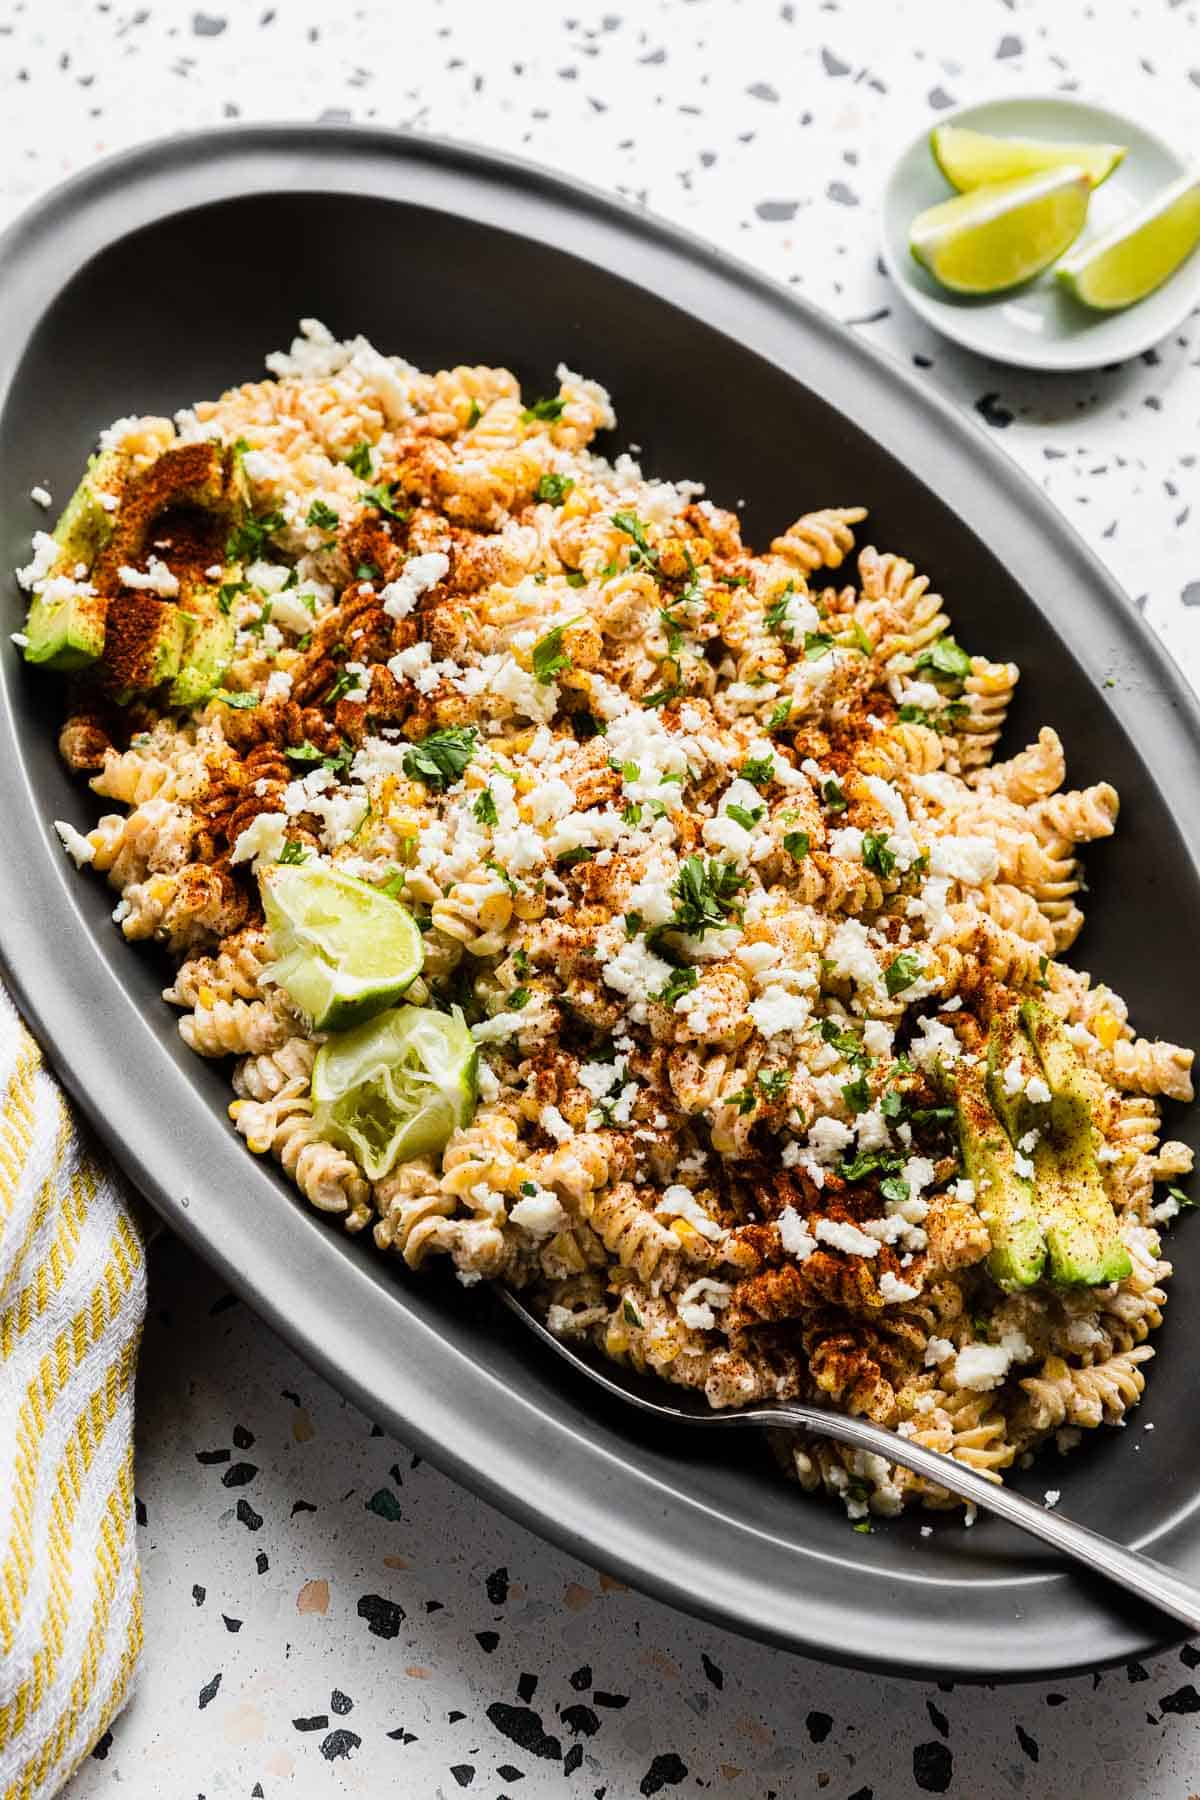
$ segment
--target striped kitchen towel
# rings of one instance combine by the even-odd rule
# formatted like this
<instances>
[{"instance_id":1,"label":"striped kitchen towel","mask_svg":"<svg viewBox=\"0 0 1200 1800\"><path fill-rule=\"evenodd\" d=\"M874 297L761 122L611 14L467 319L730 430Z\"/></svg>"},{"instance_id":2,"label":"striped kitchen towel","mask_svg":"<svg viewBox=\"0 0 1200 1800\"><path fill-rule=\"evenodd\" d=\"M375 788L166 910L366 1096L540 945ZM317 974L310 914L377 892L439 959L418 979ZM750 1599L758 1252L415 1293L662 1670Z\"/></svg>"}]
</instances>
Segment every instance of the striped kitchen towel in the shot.
<instances>
[{"instance_id":1,"label":"striped kitchen towel","mask_svg":"<svg viewBox=\"0 0 1200 1800\"><path fill-rule=\"evenodd\" d=\"M0 1491L0 1800L30 1800L55 1793L94 1744L126 1699L141 1646L141 1592L134 1531L133 1458L133 1379L145 1302L145 1267L139 1228L119 1187L82 1136L38 1048L0 988Z\"/></svg>"}]
</instances>

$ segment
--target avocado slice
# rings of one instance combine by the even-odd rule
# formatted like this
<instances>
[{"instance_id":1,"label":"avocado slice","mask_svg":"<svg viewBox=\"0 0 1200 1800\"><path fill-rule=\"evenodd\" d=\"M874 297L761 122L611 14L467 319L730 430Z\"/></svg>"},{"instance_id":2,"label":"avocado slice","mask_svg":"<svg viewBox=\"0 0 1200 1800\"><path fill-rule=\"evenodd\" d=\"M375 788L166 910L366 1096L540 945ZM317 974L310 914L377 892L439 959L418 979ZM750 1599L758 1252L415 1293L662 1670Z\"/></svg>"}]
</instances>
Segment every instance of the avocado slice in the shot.
<instances>
[{"instance_id":1,"label":"avocado slice","mask_svg":"<svg viewBox=\"0 0 1200 1800\"><path fill-rule=\"evenodd\" d=\"M191 623L189 615L179 607L144 592L122 594L119 602L110 606L101 672L117 701L124 706L137 693L173 679L179 673Z\"/></svg>"},{"instance_id":2,"label":"avocado slice","mask_svg":"<svg viewBox=\"0 0 1200 1800\"><path fill-rule=\"evenodd\" d=\"M86 473L57 520L52 535L60 549L53 567L30 604L25 627L24 660L65 672L78 670L96 661L104 647L107 598L80 590L75 573L81 564L88 573L112 534L115 510L104 507L99 495L119 492L125 479L126 458L117 451L103 451L90 459Z\"/></svg>"},{"instance_id":3,"label":"avocado slice","mask_svg":"<svg viewBox=\"0 0 1200 1800\"><path fill-rule=\"evenodd\" d=\"M978 1070L959 1066L956 1084L958 1133L966 1176L975 1184L977 1210L987 1226L992 1246L988 1259L988 1270L1001 1288L1011 1291L1030 1287L1041 1277L1046 1257L1046 1245L1039 1221L1033 1182L1017 1172L1013 1145L989 1102L984 1080Z\"/></svg>"},{"instance_id":4,"label":"avocado slice","mask_svg":"<svg viewBox=\"0 0 1200 1800\"><path fill-rule=\"evenodd\" d=\"M203 589L189 594L187 603L189 628L180 665L168 693L168 703L174 706L190 707L205 699L222 681L233 654L236 632L233 619L219 610L214 589Z\"/></svg>"},{"instance_id":5,"label":"avocado slice","mask_svg":"<svg viewBox=\"0 0 1200 1800\"><path fill-rule=\"evenodd\" d=\"M1023 1030L1020 1014L1016 1005L1009 1005L996 1013L989 1031L986 1084L988 1100L1014 1146L1031 1129L1041 1129L1046 1121L1046 1109L1029 1101L1025 1090L1031 1078L1042 1078L1043 1072L1033 1046ZM1020 1073L1020 1085L1010 1094L1005 1076L1012 1067Z\"/></svg>"},{"instance_id":6,"label":"avocado slice","mask_svg":"<svg viewBox=\"0 0 1200 1800\"><path fill-rule=\"evenodd\" d=\"M1118 1220L1106 1193L1096 1157L1090 1079L1056 1015L1037 999L1021 1002L1021 1018L1036 1053L1042 1075L1051 1093L1047 1128L1034 1153L1035 1174L1049 1253L1051 1280L1063 1284L1104 1285L1130 1274L1132 1264L1128 1251L1120 1241Z\"/></svg>"},{"instance_id":7,"label":"avocado slice","mask_svg":"<svg viewBox=\"0 0 1200 1800\"><path fill-rule=\"evenodd\" d=\"M228 513L241 510L245 479L238 466L238 458L211 440L201 440L165 450L147 467L127 480L112 531L97 560L98 585L111 587L118 583L120 566L137 562L145 551L157 519L169 508L191 508L206 512Z\"/></svg>"}]
</instances>

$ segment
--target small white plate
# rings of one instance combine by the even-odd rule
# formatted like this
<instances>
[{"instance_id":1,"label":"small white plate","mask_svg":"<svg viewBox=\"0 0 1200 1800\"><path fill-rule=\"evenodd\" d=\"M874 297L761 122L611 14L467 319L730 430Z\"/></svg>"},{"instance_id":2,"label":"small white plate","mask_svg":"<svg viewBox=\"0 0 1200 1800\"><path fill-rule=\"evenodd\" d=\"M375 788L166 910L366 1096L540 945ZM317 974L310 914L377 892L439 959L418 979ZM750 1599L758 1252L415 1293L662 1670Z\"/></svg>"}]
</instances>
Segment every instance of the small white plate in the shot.
<instances>
[{"instance_id":1,"label":"small white plate","mask_svg":"<svg viewBox=\"0 0 1200 1800\"><path fill-rule=\"evenodd\" d=\"M1200 300L1200 254L1196 253L1154 293L1125 310L1111 314L1089 311L1058 286L1051 270L998 296L964 297L944 289L914 260L908 247L908 230L916 214L954 193L932 157L927 126L900 156L888 181L883 200L883 249L888 270L905 300L940 332L973 350L998 361L1032 369L1079 370L1121 361L1142 352L1177 328ZM1160 137L1121 113L1063 96L992 100L939 118L937 124L951 123L998 135L1124 144L1128 153L1115 172L1093 194L1079 246L1094 239L1185 172L1189 163Z\"/></svg>"}]
</instances>

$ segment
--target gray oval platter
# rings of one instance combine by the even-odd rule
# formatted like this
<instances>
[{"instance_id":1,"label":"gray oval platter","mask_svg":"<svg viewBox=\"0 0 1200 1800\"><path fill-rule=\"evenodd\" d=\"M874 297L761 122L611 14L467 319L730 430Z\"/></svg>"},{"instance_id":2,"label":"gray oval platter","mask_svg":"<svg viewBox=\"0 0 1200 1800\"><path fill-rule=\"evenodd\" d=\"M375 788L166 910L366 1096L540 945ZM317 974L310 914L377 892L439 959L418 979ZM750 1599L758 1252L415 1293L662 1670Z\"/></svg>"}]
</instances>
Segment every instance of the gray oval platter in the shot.
<instances>
[{"instance_id":1,"label":"gray oval platter","mask_svg":"<svg viewBox=\"0 0 1200 1800\"><path fill-rule=\"evenodd\" d=\"M743 495L748 539L759 542L809 506L861 502L871 508L869 541L905 552L947 597L960 640L1025 670L1008 742L1017 746L1047 720L1064 736L1074 782L1113 779L1125 803L1118 837L1091 858L1090 922L1075 954L1124 993L1143 1032L1194 1042L1200 1013L1200 730L1190 690L1112 582L1041 495L979 429L834 323L701 243L587 190L498 156L372 130L322 126L233 129L171 140L99 165L39 202L0 244L0 548L7 568L27 559L35 481L67 493L103 424L130 411L166 412L256 374L308 313L431 368L463 361L505 363L542 393L559 358L605 382L649 472L697 477L725 504ZM0 946L11 983L70 1089L152 1205L280 1332L370 1414L527 1525L666 1600L796 1651L907 1674L1026 1678L1144 1654L1170 1637L1169 1626L1074 1575L1000 1525L887 1520L869 1537L778 1479L765 1445L667 1434L610 1405L510 1330L487 1293L405 1271L315 1217L273 1171L247 1156L227 1121L225 1072L200 1063L179 1041L157 958L125 944L109 919L112 895L62 856L49 821L92 822L98 807L57 761L61 690L10 653L0 658L4 857L0 862ZM1104 1431L1067 1462L1052 1455L1017 1481L1032 1493L1059 1486L1064 1510L1200 1577L1200 1441L1188 1425L1200 1339L1200 1277L1186 1264L1187 1224L1174 1244L1180 1267L1144 1406L1125 1431ZM23 606L8 584L8 630L19 628Z\"/></svg>"}]
</instances>

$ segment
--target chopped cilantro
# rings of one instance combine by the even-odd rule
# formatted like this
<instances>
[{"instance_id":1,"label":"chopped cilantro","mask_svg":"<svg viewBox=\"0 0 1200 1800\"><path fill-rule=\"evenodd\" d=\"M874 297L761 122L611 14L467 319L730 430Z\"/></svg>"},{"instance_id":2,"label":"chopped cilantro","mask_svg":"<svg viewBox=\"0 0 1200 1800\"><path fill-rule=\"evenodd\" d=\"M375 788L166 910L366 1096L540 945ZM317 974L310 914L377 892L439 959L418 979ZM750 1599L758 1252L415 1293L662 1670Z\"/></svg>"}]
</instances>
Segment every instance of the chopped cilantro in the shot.
<instances>
[{"instance_id":1,"label":"chopped cilantro","mask_svg":"<svg viewBox=\"0 0 1200 1800\"><path fill-rule=\"evenodd\" d=\"M218 607L222 614L229 614L233 600L240 595L249 591L250 585L248 581L241 580L221 584L218 590Z\"/></svg>"},{"instance_id":2,"label":"chopped cilantro","mask_svg":"<svg viewBox=\"0 0 1200 1800\"><path fill-rule=\"evenodd\" d=\"M850 1112L855 1115L867 1110L872 1103L867 1079L865 1074L857 1077L853 1082L843 1085L841 1090L843 1098Z\"/></svg>"},{"instance_id":3,"label":"chopped cilantro","mask_svg":"<svg viewBox=\"0 0 1200 1800\"><path fill-rule=\"evenodd\" d=\"M696 970L688 965L674 969L663 989L655 997L668 1006L673 1006L677 1000L697 986L698 978Z\"/></svg>"},{"instance_id":4,"label":"chopped cilantro","mask_svg":"<svg viewBox=\"0 0 1200 1800\"><path fill-rule=\"evenodd\" d=\"M889 846L886 833L864 832L862 848L862 861L865 866L883 877L891 876L896 866L896 854Z\"/></svg>"},{"instance_id":5,"label":"chopped cilantro","mask_svg":"<svg viewBox=\"0 0 1200 1800\"><path fill-rule=\"evenodd\" d=\"M880 1181L880 1194L887 1202L900 1203L909 1199L911 1191L909 1182L898 1176L889 1176Z\"/></svg>"},{"instance_id":6,"label":"chopped cilantro","mask_svg":"<svg viewBox=\"0 0 1200 1800\"><path fill-rule=\"evenodd\" d=\"M828 633L806 632L804 639L804 656L806 661L819 661L825 658L832 650L834 646L834 639Z\"/></svg>"},{"instance_id":7,"label":"chopped cilantro","mask_svg":"<svg viewBox=\"0 0 1200 1800\"><path fill-rule=\"evenodd\" d=\"M916 665L917 669L928 669L936 675L959 682L964 681L971 673L971 658L956 642L952 636L944 636L926 648L917 658Z\"/></svg>"},{"instance_id":8,"label":"chopped cilantro","mask_svg":"<svg viewBox=\"0 0 1200 1800\"><path fill-rule=\"evenodd\" d=\"M252 693L235 692L219 687L213 690L211 698L225 705L238 709L246 709L256 707L258 703L258 697Z\"/></svg>"},{"instance_id":9,"label":"chopped cilantro","mask_svg":"<svg viewBox=\"0 0 1200 1800\"><path fill-rule=\"evenodd\" d=\"M580 846L564 852L555 859L557 867L570 868L593 860L596 852L592 847Z\"/></svg>"},{"instance_id":10,"label":"chopped cilantro","mask_svg":"<svg viewBox=\"0 0 1200 1800\"><path fill-rule=\"evenodd\" d=\"M912 985L920 978L922 971L919 959L913 952L901 952L892 962L885 972L885 985L889 997L893 997Z\"/></svg>"},{"instance_id":11,"label":"chopped cilantro","mask_svg":"<svg viewBox=\"0 0 1200 1800\"><path fill-rule=\"evenodd\" d=\"M288 759L296 762L320 764L336 773L340 773L349 767L355 753L352 747L344 744L340 749L332 752L324 752L305 738L301 745L285 748L284 753Z\"/></svg>"},{"instance_id":12,"label":"chopped cilantro","mask_svg":"<svg viewBox=\"0 0 1200 1800\"><path fill-rule=\"evenodd\" d=\"M531 990L526 986L519 986L511 991L506 998L506 1006L508 1010L515 1011L522 1010L528 1003L531 997Z\"/></svg>"},{"instance_id":13,"label":"chopped cilantro","mask_svg":"<svg viewBox=\"0 0 1200 1800\"><path fill-rule=\"evenodd\" d=\"M521 423L528 424L539 422L557 422L561 417L567 402L562 395L535 399L521 414Z\"/></svg>"},{"instance_id":14,"label":"chopped cilantro","mask_svg":"<svg viewBox=\"0 0 1200 1800\"><path fill-rule=\"evenodd\" d=\"M643 1328L643 1320L635 1304L629 1297L625 1296L622 1300L622 1315L624 1322L636 1328Z\"/></svg>"},{"instance_id":15,"label":"chopped cilantro","mask_svg":"<svg viewBox=\"0 0 1200 1800\"><path fill-rule=\"evenodd\" d=\"M755 758L748 758L743 764L739 772L742 777L756 786L761 787L768 785L775 777L775 761L771 755Z\"/></svg>"},{"instance_id":16,"label":"chopped cilantro","mask_svg":"<svg viewBox=\"0 0 1200 1800\"><path fill-rule=\"evenodd\" d=\"M287 840L277 860L280 864L293 865L298 865L307 860L308 852L303 843L293 840Z\"/></svg>"},{"instance_id":17,"label":"chopped cilantro","mask_svg":"<svg viewBox=\"0 0 1200 1800\"><path fill-rule=\"evenodd\" d=\"M635 828L641 821L642 808L640 802L632 801L626 804L621 813L622 823Z\"/></svg>"},{"instance_id":18,"label":"chopped cilantro","mask_svg":"<svg viewBox=\"0 0 1200 1800\"><path fill-rule=\"evenodd\" d=\"M360 502L374 507L391 519L401 522L406 521L410 515L409 511L395 507L394 498L397 483L378 483L364 488L359 495Z\"/></svg>"},{"instance_id":19,"label":"chopped cilantro","mask_svg":"<svg viewBox=\"0 0 1200 1800\"><path fill-rule=\"evenodd\" d=\"M484 866L496 874L511 894L516 895L519 891L517 883L512 877L498 862L486 858Z\"/></svg>"},{"instance_id":20,"label":"chopped cilantro","mask_svg":"<svg viewBox=\"0 0 1200 1800\"><path fill-rule=\"evenodd\" d=\"M789 697L777 703L767 722L767 730L777 730L786 724L792 711L793 701Z\"/></svg>"},{"instance_id":21,"label":"chopped cilantro","mask_svg":"<svg viewBox=\"0 0 1200 1800\"><path fill-rule=\"evenodd\" d=\"M586 585L586 577L579 571L573 570L568 572L565 578L568 586L577 589Z\"/></svg>"},{"instance_id":22,"label":"chopped cilantro","mask_svg":"<svg viewBox=\"0 0 1200 1800\"><path fill-rule=\"evenodd\" d=\"M682 647L683 639L681 628L669 610L661 608L658 615L666 634L668 655L672 660L677 660Z\"/></svg>"},{"instance_id":23,"label":"chopped cilantro","mask_svg":"<svg viewBox=\"0 0 1200 1800\"><path fill-rule=\"evenodd\" d=\"M547 502L556 505L561 504L576 484L572 478L555 473L547 473L540 477L535 490L535 500L542 502Z\"/></svg>"},{"instance_id":24,"label":"chopped cilantro","mask_svg":"<svg viewBox=\"0 0 1200 1800\"><path fill-rule=\"evenodd\" d=\"M901 1119L904 1108L904 1097L896 1088L890 1088L885 1091L880 1100L879 1105L881 1116L890 1121Z\"/></svg>"},{"instance_id":25,"label":"chopped cilantro","mask_svg":"<svg viewBox=\"0 0 1200 1800\"><path fill-rule=\"evenodd\" d=\"M790 1085L791 1073L789 1069L784 1068L765 1072L758 1072L757 1081L769 1100L773 1102L782 1098Z\"/></svg>"},{"instance_id":26,"label":"chopped cilantro","mask_svg":"<svg viewBox=\"0 0 1200 1800\"><path fill-rule=\"evenodd\" d=\"M1181 1209L1194 1208L1198 1203L1177 1186L1172 1185L1167 1188L1168 1195Z\"/></svg>"},{"instance_id":27,"label":"chopped cilantro","mask_svg":"<svg viewBox=\"0 0 1200 1800\"><path fill-rule=\"evenodd\" d=\"M838 1173L846 1182L857 1183L870 1175L879 1173L894 1174L903 1167L903 1158L883 1152L870 1151L858 1153L853 1159L843 1160L838 1167Z\"/></svg>"},{"instance_id":28,"label":"chopped cilantro","mask_svg":"<svg viewBox=\"0 0 1200 1800\"><path fill-rule=\"evenodd\" d=\"M790 601L794 591L794 582L789 580L779 596L767 609L764 615L764 622L770 631L790 642L793 637L793 631L788 617Z\"/></svg>"},{"instance_id":29,"label":"chopped cilantro","mask_svg":"<svg viewBox=\"0 0 1200 1800\"><path fill-rule=\"evenodd\" d=\"M404 771L412 778L436 790L444 791L460 778L475 752L477 733L471 727L447 727L434 732L406 752L403 758Z\"/></svg>"},{"instance_id":30,"label":"chopped cilantro","mask_svg":"<svg viewBox=\"0 0 1200 1800\"><path fill-rule=\"evenodd\" d=\"M739 1115L744 1116L755 1109L758 1103L758 1098L752 1087L747 1087L737 1094L730 1096L730 1102L736 1106Z\"/></svg>"},{"instance_id":31,"label":"chopped cilantro","mask_svg":"<svg viewBox=\"0 0 1200 1800\"><path fill-rule=\"evenodd\" d=\"M821 791L825 803L829 810L835 812L844 811L848 805L844 792L836 778L830 777L823 783Z\"/></svg>"},{"instance_id":32,"label":"chopped cilantro","mask_svg":"<svg viewBox=\"0 0 1200 1800\"><path fill-rule=\"evenodd\" d=\"M477 797L472 808L474 816L479 822L486 825L493 826L498 823L498 813L495 801L490 788L484 788Z\"/></svg>"},{"instance_id":33,"label":"chopped cilantro","mask_svg":"<svg viewBox=\"0 0 1200 1800\"><path fill-rule=\"evenodd\" d=\"M857 1520L851 1528L857 1533L862 1534L873 1534L873 1528L869 1520L865 1518Z\"/></svg>"},{"instance_id":34,"label":"chopped cilantro","mask_svg":"<svg viewBox=\"0 0 1200 1800\"><path fill-rule=\"evenodd\" d=\"M306 525L324 530L335 529L340 525L339 513L319 498L313 501L306 516Z\"/></svg>"},{"instance_id":35,"label":"chopped cilantro","mask_svg":"<svg viewBox=\"0 0 1200 1800\"><path fill-rule=\"evenodd\" d=\"M783 840L784 850L797 862L802 861L810 852L810 837L809 832L798 830L785 833Z\"/></svg>"},{"instance_id":36,"label":"chopped cilantro","mask_svg":"<svg viewBox=\"0 0 1200 1800\"><path fill-rule=\"evenodd\" d=\"M537 681L542 685L550 685L557 675L573 667L572 660L562 649L563 634L568 625L577 623L578 619L574 618L554 626L534 644L532 654L532 667Z\"/></svg>"},{"instance_id":37,"label":"chopped cilantro","mask_svg":"<svg viewBox=\"0 0 1200 1800\"><path fill-rule=\"evenodd\" d=\"M658 555L648 542L645 523L633 513L627 510L611 514L612 523L620 530L633 539L634 547L629 556L630 567L636 567L642 564L651 565L658 564Z\"/></svg>"},{"instance_id":38,"label":"chopped cilantro","mask_svg":"<svg viewBox=\"0 0 1200 1800\"><path fill-rule=\"evenodd\" d=\"M684 860L670 891L677 902L672 925L699 936L709 929L722 927L730 915L742 915L736 898L748 883L748 877L740 874L733 863L710 858L706 864L700 856L692 855Z\"/></svg>"},{"instance_id":39,"label":"chopped cilantro","mask_svg":"<svg viewBox=\"0 0 1200 1800\"><path fill-rule=\"evenodd\" d=\"M379 569L369 561L364 560L357 565L355 573L356 580L360 582L372 582L380 575Z\"/></svg>"},{"instance_id":40,"label":"chopped cilantro","mask_svg":"<svg viewBox=\"0 0 1200 1800\"><path fill-rule=\"evenodd\" d=\"M947 1107L918 1108L911 1113L911 1123L918 1128L930 1125L947 1125L953 1122L956 1116L955 1108Z\"/></svg>"},{"instance_id":41,"label":"chopped cilantro","mask_svg":"<svg viewBox=\"0 0 1200 1800\"><path fill-rule=\"evenodd\" d=\"M234 526L227 537L225 555L227 560L251 562L259 559L265 551L268 539L283 528L286 522L281 512L273 510L261 515L248 517Z\"/></svg>"},{"instance_id":42,"label":"chopped cilantro","mask_svg":"<svg viewBox=\"0 0 1200 1800\"><path fill-rule=\"evenodd\" d=\"M472 430L482 416L482 410L477 400L473 398L471 404L464 427L465 430Z\"/></svg>"},{"instance_id":43,"label":"chopped cilantro","mask_svg":"<svg viewBox=\"0 0 1200 1800\"><path fill-rule=\"evenodd\" d=\"M681 684L674 683L643 698L641 703L644 708L657 708L665 705L682 695L685 690Z\"/></svg>"},{"instance_id":44,"label":"chopped cilantro","mask_svg":"<svg viewBox=\"0 0 1200 1800\"><path fill-rule=\"evenodd\" d=\"M642 929L644 921L641 914L634 910L624 916L624 927L626 938L631 939L637 935Z\"/></svg>"},{"instance_id":45,"label":"chopped cilantro","mask_svg":"<svg viewBox=\"0 0 1200 1800\"><path fill-rule=\"evenodd\" d=\"M352 473L363 480L369 480L373 470L372 450L370 444L364 440L359 442L343 460Z\"/></svg>"},{"instance_id":46,"label":"chopped cilantro","mask_svg":"<svg viewBox=\"0 0 1200 1800\"><path fill-rule=\"evenodd\" d=\"M728 815L745 830L749 831L753 829L763 817L765 809L761 806L750 810L736 804L728 804L725 809Z\"/></svg>"},{"instance_id":47,"label":"chopped cilantro","mask_svg":"<svg viewBox=\"0 0 1200 1800\"><path fill-rule=\"evenodd\" d=\"M379 891L385 895L394 899L398 898L404 886L406 879L405 870L397 869L382 886Z\"/></svg>"},{"instance_id":48,"label":"chopped cilantro","mask_svg":"<svg viewBox=\"0 0 1200 1800\"><path fill-rule=\"evenodd\" d=\"M352 691L357 689L358 681L357 674L347 669L342 669L337 676L324 698L322 703L326 705L332 705Z\"/></svg>"}]
</instances>

